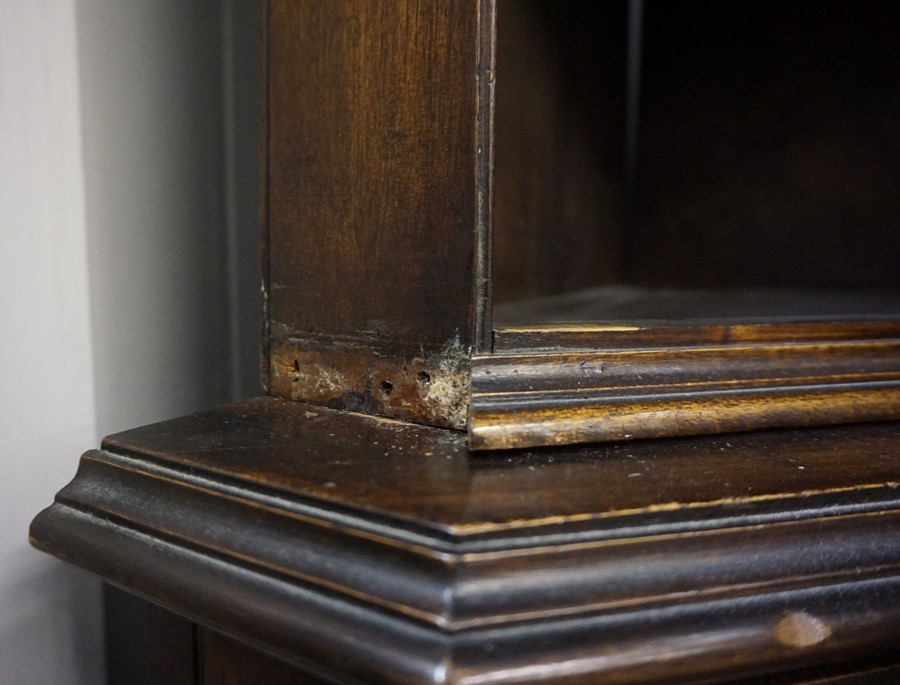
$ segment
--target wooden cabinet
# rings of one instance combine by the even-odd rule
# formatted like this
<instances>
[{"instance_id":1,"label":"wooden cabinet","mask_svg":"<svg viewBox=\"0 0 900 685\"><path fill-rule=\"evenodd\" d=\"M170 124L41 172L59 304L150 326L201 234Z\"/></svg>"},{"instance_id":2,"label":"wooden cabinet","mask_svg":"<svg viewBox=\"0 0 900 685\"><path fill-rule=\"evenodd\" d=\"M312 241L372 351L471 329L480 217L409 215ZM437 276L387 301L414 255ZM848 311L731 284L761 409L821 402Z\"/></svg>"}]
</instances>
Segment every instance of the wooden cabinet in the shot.
<instances>
[{"instance_id":1,"label":"wooden cabinet","mask_svg":"<svg viewBox=\"0 0 900 685\"><path fill-rule=\"evenodd\" d=\"M119 433L83 456L77 476L32 523L33 544L156 603L152 629L157 680L169 683L555 684L712 682L819 683L894 682L900 623L900 455L896 419L900 406L897 205L890 183L896 173L898 48L887 28L897 11L891 2L822 7L761 3L707 7L667 3L413 2L270 0L265 7L263 131L264 376L270 396Z\"/></svg>"},{"instance_id":2,"label":"wooden cabinet","mask_svg":"<svg viewBox=\"0 0 900 685\"><path fill-rule=\"evenodd\" d=\"M266 250L267 385L272 395L469 431L471 449L500 449L895 418L900 404L898 357L900 210L890 183L898 170L900 50L886 27L899 20L894 3L795 7L773 2L699 9L647 2L645 42L635 15L627 38L626 3L470 2L446 5L270 2L268 12L264 182Z\"/></svg>"}]
</instances>

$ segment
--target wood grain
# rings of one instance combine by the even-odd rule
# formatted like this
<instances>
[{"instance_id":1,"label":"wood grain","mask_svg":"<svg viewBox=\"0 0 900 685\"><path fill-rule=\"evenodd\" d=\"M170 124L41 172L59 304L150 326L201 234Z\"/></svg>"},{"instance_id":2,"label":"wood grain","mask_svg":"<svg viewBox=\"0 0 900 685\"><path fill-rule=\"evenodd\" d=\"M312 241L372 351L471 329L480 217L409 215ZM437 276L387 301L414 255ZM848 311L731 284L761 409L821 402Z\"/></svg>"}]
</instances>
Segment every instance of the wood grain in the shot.
<instances>
[{"instance_id":1,"label":"wood grain","mask_svg":"<svg viewBox=\"0 0 900 685\"><path fill-rule=\"evenodd\" d=\"M433 4L411 0L376 4L355 0L327 2L272 0L268 6L266 40L266 98L264 136L265 374L267 391L275 395L438 425L463 428L469 395L461 379L468 367L456 350L482 349L490 338L488 289L494 58L493 0ZM436 381L425 387L415 379L425 372Z\"/></svg>"},{"instance_id":2,"label":"wood grain","mask_svg":"<svg viewBox=\"0 0 900 685\"><path fill-rule=\"evenodd\" d=\"M526 301L497 308L497 318L506 321L495 328L493 355L476 355L472 367L469 431L472 449L504 449L605 440L635 439L897 418L900 414L900 328L896 322L897 291L829 292L774 290L699 291L657 290L615 286Z\"/></svg>"},{"instance_id":3,"label":"wood grain","mask_svg":"<svg viewBox=\"0 0 900 685\"><path fill-rule=\"evenodd\" d=\"M478 63L480 2L436 3L415 2L373 3L350 0L327 2L270 0L267 23L266 212L268 337L272 340L302 339L343 340L371 350L396 354L436 352L454 338L467 347L475 344L477 252L481 249L476 230L478 71L491 68Z\"/></svg>"}]
</instances>

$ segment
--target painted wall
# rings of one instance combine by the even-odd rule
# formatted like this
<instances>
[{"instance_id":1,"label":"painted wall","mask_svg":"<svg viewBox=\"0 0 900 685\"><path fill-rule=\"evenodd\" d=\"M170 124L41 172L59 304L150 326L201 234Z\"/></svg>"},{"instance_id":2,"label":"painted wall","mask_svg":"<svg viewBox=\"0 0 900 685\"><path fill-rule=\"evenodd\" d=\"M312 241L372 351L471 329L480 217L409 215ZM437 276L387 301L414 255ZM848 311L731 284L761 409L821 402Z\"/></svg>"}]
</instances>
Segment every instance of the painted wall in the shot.
<instances>
[{"instance_id":1,"label":"painted wall","mask_svg":"<svg viewBox=\"0 0 900 685\"><path fill-rule=\"evenodd\" d=\"M89 290L74 7L73 0L38 3L3 0L0 4L0 311L0 470L0 498L3 514L0 518L0 683L100 683L103 671L100 583L28 548L27 526L34 513L49 502L54 488L72 476L75 456L97 440Z\"/></svg>"},{"instance_id":2,"label":"painted wall","mask_svg":"<svg viewBox=\"0 0 900 685\"><path fill-rule=\"evenodd\" d=\"M255 2L155 0L46 0L42 2L0 1L0 407L0 683L38 685L96 684L104 681L102 590L99 581L28 547L27 523L73 475L80 452L97 444L101 435L256 393L257 268L255 122L246 124L255 102Z\"/></svg>"}]
</instances>

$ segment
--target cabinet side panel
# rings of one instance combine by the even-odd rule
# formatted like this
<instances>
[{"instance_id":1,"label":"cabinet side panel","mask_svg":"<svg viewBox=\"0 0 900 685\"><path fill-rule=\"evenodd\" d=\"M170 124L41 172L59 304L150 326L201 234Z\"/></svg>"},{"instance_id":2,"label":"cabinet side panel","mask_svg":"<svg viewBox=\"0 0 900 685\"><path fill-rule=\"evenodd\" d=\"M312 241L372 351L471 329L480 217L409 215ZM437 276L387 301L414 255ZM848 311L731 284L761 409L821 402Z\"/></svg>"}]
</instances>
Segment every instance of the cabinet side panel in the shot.
<instances>
[{"instance_id":1,"label":"cabinet side panel","mask_svg":"<svg viewBox=\"0 0 900 685\"><path fill-rule=\"evenodd\" d=\"M192 622L156 605L149 605L147 613L147 626L149 635L148 646L151 661L150 665L149 682L153 685L203 685L201 674L198 670L198 659L196 634L197 626Z\"/></svg>"},{"instance_id":2,"label":"cabinet side panel","mask_svg":"<svg viewBox=\"0 0 900 685\"><path fill-rule=\"evenodd\" d=\"M206 628L199 628L199 642L202 647L202 678L197 685L241 685L245 683L253 683L257 685L326 685L326 681L317 678L256 650L238 641Z\"/></svg>"},{"instance_id":3,"label":"cabinet side panel","mask_svg":"<svg viewBox=\"0 0 900 685\"><path fill-rule=\"evenodd\" d=\"M624 213L624 190L625 36L626 2L583 2L550 3L537 0L500 0L497 9L497 69L493 289L494 301L500 303L610 283L619 277Z\"/></svg>"}]
</instances>

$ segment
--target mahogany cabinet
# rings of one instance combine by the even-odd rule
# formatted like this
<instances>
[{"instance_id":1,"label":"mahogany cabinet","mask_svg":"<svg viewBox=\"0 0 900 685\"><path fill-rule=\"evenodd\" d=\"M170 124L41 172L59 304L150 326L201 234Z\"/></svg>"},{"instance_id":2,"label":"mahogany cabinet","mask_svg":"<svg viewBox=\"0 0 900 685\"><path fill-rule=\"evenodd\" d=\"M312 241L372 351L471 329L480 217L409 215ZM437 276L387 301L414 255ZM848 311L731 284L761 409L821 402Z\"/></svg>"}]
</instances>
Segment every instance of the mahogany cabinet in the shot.
<instances>
[{"instance_id":1,"label":"mahogany cabinet","mask_svg":"<svg viewBox=\"0 0 900 685\"><path fill-rule=\"evenodd\" d=\"M527 0L270 0L264 5L262 126L263 374L269 396L119 433L83 456L76 477L32 523L33 544L157 604L151 619L154 678L164 683L557 683L896 683L900 624L900 312L900 202L893 186L900 168L900 50L895 3L786 3L542 2Z\"/></svg>"}]
</instances>

